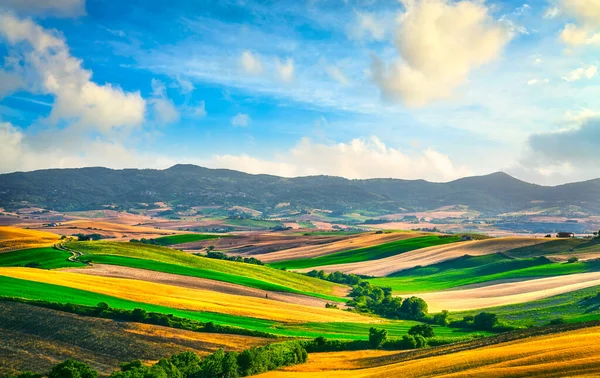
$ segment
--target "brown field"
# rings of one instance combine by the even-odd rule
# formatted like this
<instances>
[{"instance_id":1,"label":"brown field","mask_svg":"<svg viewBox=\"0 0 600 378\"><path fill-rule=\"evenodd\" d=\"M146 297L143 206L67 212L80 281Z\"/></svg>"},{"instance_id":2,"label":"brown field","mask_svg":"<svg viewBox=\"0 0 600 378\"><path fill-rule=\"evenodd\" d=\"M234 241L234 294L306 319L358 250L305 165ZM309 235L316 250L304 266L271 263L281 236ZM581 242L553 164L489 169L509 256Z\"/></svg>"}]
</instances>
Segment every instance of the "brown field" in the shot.
<instances>
[{"instance_id":1,"label":"brown field","mask_svg":"<svg viewBox=\"0 0 600 378\"><path fill-rule=\"evenodd\" d=\"M527 302L540 299L581 289L600 285L600 272L576 274L495 284L469 289L445 291L431 293L413 294L422 298L428 303L430 312L438 312L442 310L455 311L469 310Z\"/></svg>"},{"instance_id":2,"label":"brown field","mask_svg":"<svg viewBox=\"0 0 600 378\"><path fill-rule=\"evenodd\" d=\"M353 263L316 267L298 271L317 269L321 269L327 272L338 271L357 274L381 277L405 269L409 269L418 265L425 266L466 255L479 256L546 242L551 239L537 238L505 237L507 238L498 238L455 243L419 249L382 259Z\"/></svg>"},{"instance_id":3,"label":"brown field","mask_svg":"<svg viewBox=\"0 0 600 378\"><path fill-rule=\"evenodd\" d=\"M379 234L372 232L354 235L350 237L346 237L340 240L335 240L331 242L319 245L307 245L270 253L258 254L252 255L265 263L269 263L295 259L312 258L334 253L376 245L399 240L413 238L424 234L417 232L398 232Z\"/></svg>"},{"instance_id":4,"label":"brown field","mask_svg":"<svg viewBox=\"0 0 600 378\"><path fill-rule=\"evenodd\" d=\"M107 238L115 238L116 241L125 241L134 238L154 238L162 236L170 235L174 233L182 233L169 230L158 229L153 227L133 225L122 223L117 223L112 219L107 220L101 219L86 219L84 220L76 220L64 222L60 222L59 225L52 227L43 227L39 225L35 228L50 231L57 234L66 235L70 235L82 233L85 234L99 234Z\"/></svg>"},{"instance_id":5,"label":"brown field","mask_svg":"<svg viewBox=\"0 0 600 378\"><path fill-rule=\"evenodd\" d=\"M86 274L97 276L119 278L125 278L182 287L186 288L206 290L227 294L231 294L259 298L265 298L266 291L245 286L224 282L207 279L179 275L147 270L111 265L95 264L91 267L63 269L63 271ZM268 298L269 300L315 307L324 308L327 303L333 302L317 298L298 294L279 292L268 292ZM342 303L338 303L338 307L345 307Z\"/></svg>"},{"instance_id":6,"label":"brown field","mask_svg":"<svg viewBox=\"0 0 600 378\"><path fill-rule=\"evenodd\" d=\"M337 309L318 308L275 301L263 298L256 298L197 289L191 289L175 286L128 279L103 277L60 271L50 271L26 268L0 268L0 275L21 279L69 287L117 297L138 302L158 305L180 309L213 312L278 321L289 323L316 322L352 322L375 323L377 319Z\"/></svg>"},{"instance_id":7,"label":"brown field","mask_svg":"<svg viewBox=\"0 0 600 378\"><path fill-rule=\"evenodd\" d=\"M402 353L381 358L378 350L371 356L366 352L345 352L345 357L337 357L342 364L344 359L353 360L354 353L363 355L356 360L366 359L365 364L373 363L373 359L380 358L379 366L373 367L338 370L340 366L330 353L309 355L309 361L306 365L319 366L319 359L323 358L325 364L333 359L329 371L306 371L303 364L287 368L283 371L275 371L259 375L256 377L269 378L306 377L380 378L405 377L484 377L489 378L512 377L555 377L576 376L597 377L600 373L600 327L594 327L543 336L538 336L447 354L413 359L400 362L393 362L404 359ZM361 364L354 359L354 366Z\"/></svg>"},{"instance_id":8,"label":"brown field","mask_svg":"<svg viewBox=\"0 0 600 378\"><path fill-rule=\"evenodd\" d=\"M45 372L55 364L69 358L74 358L87 362L103 373L118 369L120 363L136 359L147 361L153 361L184 351L193 351L200 354L210 353L220 348L239 351L257 345L265 345L273 340L246 336L194 332L131 322L122 322L76 315L26 304L10 302L0 302L0 377L23 370Z\"/></svg>"},{"instance_id":9,"label":"brown field","mask_svg":"<svg viewBox=\"0 0 600 378\"><path fill-rule=\"evenodd\" d=\"M59 235L48 232L5 226L0 226L0 253L23 249L43 247L50 246L56 243L59 239Z\"/></svg>"}]
</instances>

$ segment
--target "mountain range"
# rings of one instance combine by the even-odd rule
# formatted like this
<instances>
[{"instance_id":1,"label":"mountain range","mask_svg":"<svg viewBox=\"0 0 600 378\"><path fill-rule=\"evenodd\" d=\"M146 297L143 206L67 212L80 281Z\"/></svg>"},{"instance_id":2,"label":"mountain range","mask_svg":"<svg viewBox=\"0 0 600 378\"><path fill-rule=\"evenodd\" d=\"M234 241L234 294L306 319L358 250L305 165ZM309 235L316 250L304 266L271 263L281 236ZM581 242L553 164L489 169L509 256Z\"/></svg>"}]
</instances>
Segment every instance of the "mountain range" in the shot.
<instances>
[{"instance_id":1,"label":"mountain range","mask_svg":"<svg viewBox=\"0 0 600 378\"><path fill-rule=\"evenodd\" d=\"M192 206L208 205L227 206L243 206L269 213L275 211L277 204L288 203L292 209L324 209L341 212L362 210L380 214L431 210L450 205L464 205L485 215L494 215L537 208L596 214L600 214L600 179L549 187L524 182L501 172L483 176L468 177L445 183L435 183L422 180L378 179L353 180L330 176L316 176L287 178L270 175L254 175L232 170L206 168L193 165L176 165L165 170L143 169L130 169L116 170L97 167L70 169L54 169L0 174L0 206L9 209L27 206L36 206L61 211L87 210L112 205L126 209L144 203L151 203L159 201Z\"/></svg>"}]
</instances>

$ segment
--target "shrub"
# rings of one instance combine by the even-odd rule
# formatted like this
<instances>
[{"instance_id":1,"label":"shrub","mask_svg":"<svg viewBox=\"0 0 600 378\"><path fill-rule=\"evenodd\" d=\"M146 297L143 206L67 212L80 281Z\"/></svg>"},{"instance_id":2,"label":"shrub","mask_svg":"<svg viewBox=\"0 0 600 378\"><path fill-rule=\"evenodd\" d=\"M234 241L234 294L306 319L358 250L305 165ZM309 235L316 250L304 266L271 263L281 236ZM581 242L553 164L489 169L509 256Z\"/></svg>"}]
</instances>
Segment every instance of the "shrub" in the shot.
<instances>
[{"instance_id":1,"label":"shrub","mask_svg":"<svg viewBox=\"0 0 600 378\"><path fill-rule=\"evenodd\" d=\"M473 325L474 329L491 331L498 324L498 320L496 314L483 312L476 315L473 319Z\"/></svg>"},{"instance_id":2,"label":"shrub","mask_svg":"<svg viewBox=\"0 0 600 378\"><path fill-rule=\"evenodd\" d=\"M48 374L48 378L97 378L99 374L93 368L86 364L72 359L69 359L65 361L54 366Z\"/></svg>"},{"instance_id":3,"label":"shrub","mask_svg":"<svg viewBox=\"0 0 600 378\"><path fill-rule=\"evenodd\" d=\"M434 330L433 329L430 325L426 324L420 324L418 325L412 326L408 332L409 336L410 335L416 336L419 335L425 338L429 338L435 336Z\"/></svg>"},{"instance_id":4,"label":"shrub","mask_svg":"<svg viewBox=\"0 0 600 378\"><path fill-rule=\"evenodd\" d=\"M579 259L577 257L573 256L571 257L566 261L569 263L574 263L579 261Z\"/></svg>"},{"instance_id":5,"label":"shrub","mask_svg":"<svg viewBox=\"0 0 600 378\"><path fill-rule=\"evenodd\" d=\"M372 347L376 349L381 347L387 339L388 332L384 329L377 329L373 327L372 326L369 330L369 343L370 343Z\"/></svg>"},{"instance_id":6,"label":"shrub","mask_svg":"<svg viewBox=\"0 0 600 378\"><path fill-rule=\"evenodd\" d=\"M450 323L449 318L449 312L446 310L444 310L439 313L435 314L433 317L433 322L441 326L446 326Z\"/></svg>"}]
</instances>

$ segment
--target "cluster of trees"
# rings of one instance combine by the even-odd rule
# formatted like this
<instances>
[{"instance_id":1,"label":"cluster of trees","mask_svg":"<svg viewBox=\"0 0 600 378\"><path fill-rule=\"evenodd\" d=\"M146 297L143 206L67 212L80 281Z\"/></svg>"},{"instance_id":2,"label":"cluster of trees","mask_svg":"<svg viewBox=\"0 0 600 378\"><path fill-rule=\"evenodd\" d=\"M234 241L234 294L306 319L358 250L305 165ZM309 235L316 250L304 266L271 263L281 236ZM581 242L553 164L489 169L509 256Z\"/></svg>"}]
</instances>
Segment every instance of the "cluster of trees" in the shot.
<instances>
[{"instance_id":1,"label":"cluster of trees","mask_svg":"<svg viewBox=\"0 0 600 378\"><path fill-rule=\"evenodd\" d=\"M159 245L159 243L155 241L157 240L151 238L151 239L142 238L140 239L130 239L129 242L136 243L148 244L155 245Z\"/></svg>"},{"instance_id":2,"label":"cluster of trees","mask_svg":"<svg viewBox=\"0 0 600 378\"><path fill-rule=\"evenodd\" d=\"M345 284L351 286L358 285L362 280L360 276L353 274L347 274L337 271L330 274L325 273L323 270L317 271L318 270L313 270L305 274L309 276L336 283Z\"/></svg>"},{"instance_id":3,"label":"cluster of trees","mask_svg":"<svg viewBox=\"0 0 600 378\"><path fill-rule=\"evenodd\" d=\"M357 285L353 286L350 296L354 298L347 305L354 307L357 311L372 313L391 319L404 319L425 321L429 319L428 314L428 305L423 299L416 297L405 298L393 297L391 288L375 286L366 281L362 281Z\"/></svg>"},{"instance_id":4,"label":"cluster of trees","mask_svg":"<svg viewBox=\"0 0 600 378\"><path fill-rule=\"evenodd\" d=\"M300 342L292 341L247 349L240 353L236 352L225 352L221 349L202 358L192 352L185 352L162 359L152 366L145 365L139 360L121 364L120 370L112 373L108 378L231 378L244 377L261 373L282 367L305 362L308 355L306 350ZM96 378L100 374L87 364L71 359L54 366L48 374L48 378ZM16 378L35 378L42 377L42 375L29 373L23 373Z\"/></svg>"},{"instance_id":5,"label":"cluster of trees","mask_svg":"<svg viewBox=\"0 0 600 378\"><path fill-rule=\"evenodd\" d=\"M502 324L499 320L496 314L487 312L482 312L474 316L470 315L464 316L462 320L459 320L450 322L450 326L454 327L467 328L483 331L507 331L515 328Z\"/></svg>"},{"instance_id":6,"label":"cluster of trees","mask_svg":"<svg viewBox=\"0 0 600 378\"><path fill-rule=\"evenodd\" d=\"M71 235L78 238L76 239L79 241L88 241L92 240L93 241L100 240L105 238L103 235L95 233L91 234L88 234L79 233Z\"/></svg>"},{"instance_id":7,"label":"cluster of trees","mask_svg":"<svg viewBox=\"0 0 600 378\"><path fill-rule=\"evenodd\" d=\"M208 249L205 255L199 253L194 255L215 259L224 260L259 265L264 265L264 263L258 259L252 257L230 256L222 252L214 251Z\"/></svg>"},{"instance_id":8,"label":"cluster of trees","mask_svg":"<svg viewBox=\"0 0 600 378\"><path fill-rule=\"evenodd\" d=\"M87 306L68 303L64 304L60 303L9 297L0 297L0 300L7 300L30 304L85 316L97 317L125 321L131 321L149 324L158 325L187 330L201 332L232 334L271 338L277 337L269 333L248 329L216 324L212 322L205 323L185 318L175 316L171 314L164 314L151 312L138 308L131 310L112 308L107 303L100 303L96 306Z\"/></svg>"}]
</instances>

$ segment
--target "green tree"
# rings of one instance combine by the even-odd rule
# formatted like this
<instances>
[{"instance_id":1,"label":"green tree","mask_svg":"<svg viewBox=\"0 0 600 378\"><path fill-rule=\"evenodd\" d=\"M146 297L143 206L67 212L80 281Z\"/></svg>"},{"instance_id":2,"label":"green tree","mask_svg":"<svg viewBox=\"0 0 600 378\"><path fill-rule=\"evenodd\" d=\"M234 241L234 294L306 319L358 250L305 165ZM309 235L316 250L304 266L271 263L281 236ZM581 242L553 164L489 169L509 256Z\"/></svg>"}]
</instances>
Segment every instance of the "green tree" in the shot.
<instances>
[{"instance_id":1,"label":"green tree","mask_svg":"<svg viewBox=\"0 0 600 378\"><path fill-rule=\"evenodd\" d=\"M422 319L427 315L428 311L428 305L422 298L414 297L406 298L402 303L401 310L405 315L411 319Z\"/></svg>"},{"instance_id":2,"label":"green tree","mask_svg":"<svg viewBox=\"0 0 600 378\"><path fill-rule=\"evenodd\" d=\"M473 324L476 329L483 330L487 330L491 331L498 323L497 315L492 313L483 312L476 315L473 320Z\"/></svg>"},{"instance_id":3,"label":"green tree","mask_svg":"<svg viewBox=\"0 0 600 378\"><path fill-rule=\"evenodd\" d=\"M433 318L434 323L442 326L446 326L450 323L449 318L449 312L446 310L442 310L441 312L434 315Z\"/></svg>"},{"instance_id":4,"label":"green tree","mask_svg":"<svg viewBox=\"0 0 600 378\"><path fill-rule=\"evenodd\" d=\"M54 366L48 374L48 378L97 378L99 373L87 364L71 359L65 361Z\"/></svg>"},{"instance_id":5,"label":"green tree","mask_svg":"<svg viewBox=\"0 0 600 378\"><path fill-rule=\"evenodd\" d=\"M369 341L372 347L377 349L378 348L379 348L384 344L387 339L388 332L384 329L377 329L373 327L372 326L369 330Z\"/></svg>"},{"instance_id":6,"label":"green tree","mask_svg":"<svg viewBox=\"0 0 600 378\"><path fill-rule=\"evenodd\" d=\"M435 334L433 329L430 325L426 324L421 324L413 326L409 329L408 334L414 336L419 335L425 338L429 338L434 336Z\"/></svg>"}]
</instances>

